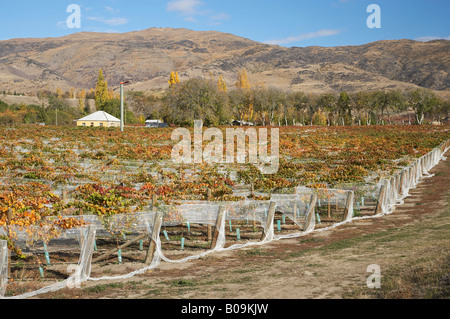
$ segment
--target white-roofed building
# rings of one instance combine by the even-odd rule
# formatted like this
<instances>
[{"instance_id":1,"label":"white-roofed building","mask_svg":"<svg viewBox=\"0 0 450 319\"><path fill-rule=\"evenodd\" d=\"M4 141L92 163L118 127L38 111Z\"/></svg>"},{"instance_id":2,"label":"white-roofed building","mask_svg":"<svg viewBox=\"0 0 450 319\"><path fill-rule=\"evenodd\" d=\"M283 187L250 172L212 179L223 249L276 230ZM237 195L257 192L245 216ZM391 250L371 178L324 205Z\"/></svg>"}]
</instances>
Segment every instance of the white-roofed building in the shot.
<instances>
[{"instance_id":1,"label":"white-roofed building","mask_svg":"<svg viewBox=\"0 0 450 319\"><path fill-rule=\"evenodd\" d=\"M77 126L88 127L120 127L120 120L113 116L103 111L99 111L85 117L81 119L77 120Z\"/></svg>"}]
</instances>

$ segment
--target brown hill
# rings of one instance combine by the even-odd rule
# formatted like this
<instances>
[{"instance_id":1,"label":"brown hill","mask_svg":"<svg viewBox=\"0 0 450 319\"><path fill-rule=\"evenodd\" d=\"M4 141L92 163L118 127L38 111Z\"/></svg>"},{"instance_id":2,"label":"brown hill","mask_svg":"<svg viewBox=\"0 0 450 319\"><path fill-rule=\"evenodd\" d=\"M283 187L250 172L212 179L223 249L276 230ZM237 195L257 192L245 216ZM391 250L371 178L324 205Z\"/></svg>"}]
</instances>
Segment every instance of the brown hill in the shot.
<instances>
[{"instance_id":1,"label":"brown hill","mask_svg":"<svg viewBox=\"0 0 450 319\"><path fill-rule=\"evenodd\" d=\"M132 83L127 90L156 91L166 88L169 75L172 70L177 70L182 80L197 77L206 77L222 75L230 86L236 81L237 72L244 67L248 70L251 84L314 93L384 89L426 87L446 95L450 90L450 57L450 41L444 40L425 42L406 40L381 41L359 46L350 46L329 48L319 47L286 48L257 42L230 34L211 31L201 32L184 29L154 28L141 31L118 34L92 33L83 32L59 38L27 39L16 39L0 41L0 91L15 91L35 95L38 89L47 89L55 91L57 86L66 91L71 87L88 89L94 87L99 68L103 69L110 86L117 87L120 81L129 79Z\"/></svg>"}]
</instances>

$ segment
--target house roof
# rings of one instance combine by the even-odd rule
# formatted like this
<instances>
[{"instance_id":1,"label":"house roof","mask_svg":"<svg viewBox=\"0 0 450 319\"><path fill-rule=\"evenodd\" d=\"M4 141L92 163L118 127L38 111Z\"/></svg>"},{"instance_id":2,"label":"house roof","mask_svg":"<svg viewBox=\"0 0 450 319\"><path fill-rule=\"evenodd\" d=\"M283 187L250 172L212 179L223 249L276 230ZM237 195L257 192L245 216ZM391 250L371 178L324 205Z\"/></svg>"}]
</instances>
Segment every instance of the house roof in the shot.
<instances>
[{"instance_id":1,"label":"house roof","mask_svg":"<svg viewBox=\"0 0 450 319\"><path fill-rule=\"evenodd\" d=\"M83 118L78 120L79 121L87 121L85 122L92 121L99 121L116 122L120 122L120 120L113 116L103 111L100 111L93 113Z\"/></svg>"}]
</instances>

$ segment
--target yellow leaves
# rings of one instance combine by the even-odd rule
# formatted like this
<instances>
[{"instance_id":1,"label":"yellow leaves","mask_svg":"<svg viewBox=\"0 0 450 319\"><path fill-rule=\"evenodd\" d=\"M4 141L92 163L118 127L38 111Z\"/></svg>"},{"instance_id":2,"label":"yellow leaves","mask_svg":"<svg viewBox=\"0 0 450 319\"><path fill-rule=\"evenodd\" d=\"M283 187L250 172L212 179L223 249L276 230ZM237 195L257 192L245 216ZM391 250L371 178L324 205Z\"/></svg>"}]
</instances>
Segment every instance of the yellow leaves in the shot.
<instances>
[{"instance_id":1,"label":"yellow leaves","mask_svg":"<svg viewBox=\"0 0 450 319\"><path fill-rule=\"evenodd\" d=\"M221 92L225 92L225 94L228 90L227 85L224 80L222 75L220 75L220 76L217 83L218 90Z\"/></svg>"},{"instance_id":2,"label":"yellow leaves","mask_svg":"<svg viewBox=\"0 0 450 319\"><path fill-rule=\"evenodd\" d=\"M248 78L247 70L246 69L242 69L238 74L238 78L236 83L236 87L239 89L242 89L247 90L251 88Z\"/></svg>"},{"instance_id":3,"label":"yellow leaves","mask_svg":"<svg viewBox=\"0 0 450 319\"><path fill-rule=\"evenodd\" d=\"M172 71L170 75L170 80L168 82L170 87L176 86L175 85L180 83L179 76L177 72L173 71Z\"/></svg>"},{"instance_id":4,"label":"yellow leaves","mask_svg":"<svg viewBox=\"0 0 450 319\"><path fill-rule=\"evenodd\" d=\"M99 71L99 75L97 81L97 83L95 89L95 100L96 106L99 110L104 105L109 98L108 91L108 84L103 75L103 72L101 68Z\"/></svg>"},{"instance_id":5,"label":"yellow leaves","mask_svg":"<svg viewBox=\"0 0 450 319\"><path fill-rule=\"evenodd\" d=\"M308 188L321 189L326 189L327 187L327 185L323 183L315 183L317 184L312 184L307 186Z\"/></svg>"},{"instance_id":6,"label":"yellow leaves","mask_svg":"<svg viewBox=\"0 0 450 319\"><path fill-rule=\"evenodd\" d=\"M66 218L61 217L63 216L58 216L58 218L53 224L58 227L65 230L70 229L77 228L83 226L88 224L83 220L80 220L72 217Z\"/></svg>"},{"instance_id":7,"label":"yellow leaves","mask_svg":"<svg viewBox=\"0 0 450 319\"><path fill-rule=\"evenodd\" d=\"M57 86L56 93L58 97L58 98L62 98L63 96L63 91L58 87Z\"/></svg>"}]
</instances>

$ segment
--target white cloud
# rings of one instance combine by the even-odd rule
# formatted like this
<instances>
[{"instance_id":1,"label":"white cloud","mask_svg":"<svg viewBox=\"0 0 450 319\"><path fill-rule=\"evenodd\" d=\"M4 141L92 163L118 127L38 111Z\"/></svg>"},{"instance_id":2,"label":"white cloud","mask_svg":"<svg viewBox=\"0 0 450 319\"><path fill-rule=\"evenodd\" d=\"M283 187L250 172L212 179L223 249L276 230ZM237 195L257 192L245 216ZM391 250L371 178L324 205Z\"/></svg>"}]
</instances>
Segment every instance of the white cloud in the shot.
<instances>
[{"instance_id":1,"label":"white cloud","mask_svg":"<svg viewBox=\"0 0 450 319\"><path fill-rule=\"evenodd\" d=\"M106 19L102 17L87 17L87 19L92 21L96 21L112 26L116 26L123 25L128 23L128 19L126 18L114 18Z\"/></svg>"},{"instance_id":2,"label":"white cloud","mask_svg":"<svg viewBox=\"0 0 450 319\"><path fill-rule=\"evenodd\" d=\"M115 29L107 29L95 27L88 27L84 29L86 30L84 31L88 32L92 32L105 33L120 33L120 31Z\"/></svg>"},{"instance_id":3,"label":"white cloud","mask_svg":"<svg viewBox=\"0 0 450 319\"><path fill-rule=\"evenodd\" d=\"M115 13L120 11L121 10L117 10L109 6L107 6L105 7L106 11L107 11L111 13Z\"/></svg>"},{"instance_id":4,"label":"white cloud","mask_svg":"<svg viewBox=\"0 0 450 319\"><path fill-rule=\"evenodd\" d=\"M209 18L214 21L228 20L230 19L230 15L226 13L220 13L218 14L213 15Z\"/></svg>"},{"instance_id":5,"label":"white cloud","mask_svg":"<svg viewBox=\"0 0 450 319\"><path fill-rule=\"evenodd\" d=\"M209 25L218 25L222 23L222 21L231 19L230 14L222 12L220 13L216 13L212 10L204 9L202 7L206 6L206 3L200 0L173 0L168 3L166 9L169 12L176 12L180 14L186 22L194 23L198 23L198 17L203 17L203 19L209 19Z\"/></svg>"},{"instance_id":6,"label":"white cloud","mask_svg":"<svg viewBox=\"0 0 450 319\"><path fill-rule=\"evenodd\" d=\"M304 40L311 39L321 37L331 36L336 35L342 32L342 30L334 30L330 29L332 30L320 30L315 32L307 33L302 34L297 36L293 36L281 39L271 40L270 40L263 42L267 44L284 45L297 42L299 42Z\"/></svg>"},{"instance_id":7,"label":"white cloud","mask_svg":"<svg viewBox=\"0 0 450 319\"><path fill-rule=\"evenodd\" d=\"M184 19L186 22L195 23L197 22L197 18L196 20L193 16L189 16Z\"/></svg>"},{"instance_id":8,"label":"white cloud","mask_svg":"<svg viewBox=\"0 0 450 319\"><path fill-rule=\"evenodd\" d=\"M199 9L199 7L205 5L205 3L199 0L174 0L176 1L172 1L167 4L167 11L178 12L179 12L183 15L187 16L191 16L195 15L200 14Z\"/></svg>"},{"instance_id":9,"label":"white cloud","mask_svg":"<svg viewBox=\"0 0 450 319\"><path fill-rule=\"evenodd\" d=\"M444 39L445 40L450 40L450 36L445 37L433 36L422 36L424 37L419 37L415 39L417 41L428 42L428 41Z\"/></svg>"},{"instance_id":10,"label":"white cloud","mask_svg":"<svg viewBox=\"0 0 450 319\"><path fill-rule=\"evenodd\" d=\"M57 27L64 30L67 30L67 22L65 21L60 21L58 22L57 23Z\"/></svg>"},{"instance_id":11,"label":"white cloud","mask_svg":"<svg viewBox=\"0 0 450 319\"><path fill-rule=\"evenodd\" d=\"M212 26L221 25L223 21L232 19L228 13L219 13L217 14L211 15L209 18L209 25L214 25Z\"/></svg>"}]
</instances>

